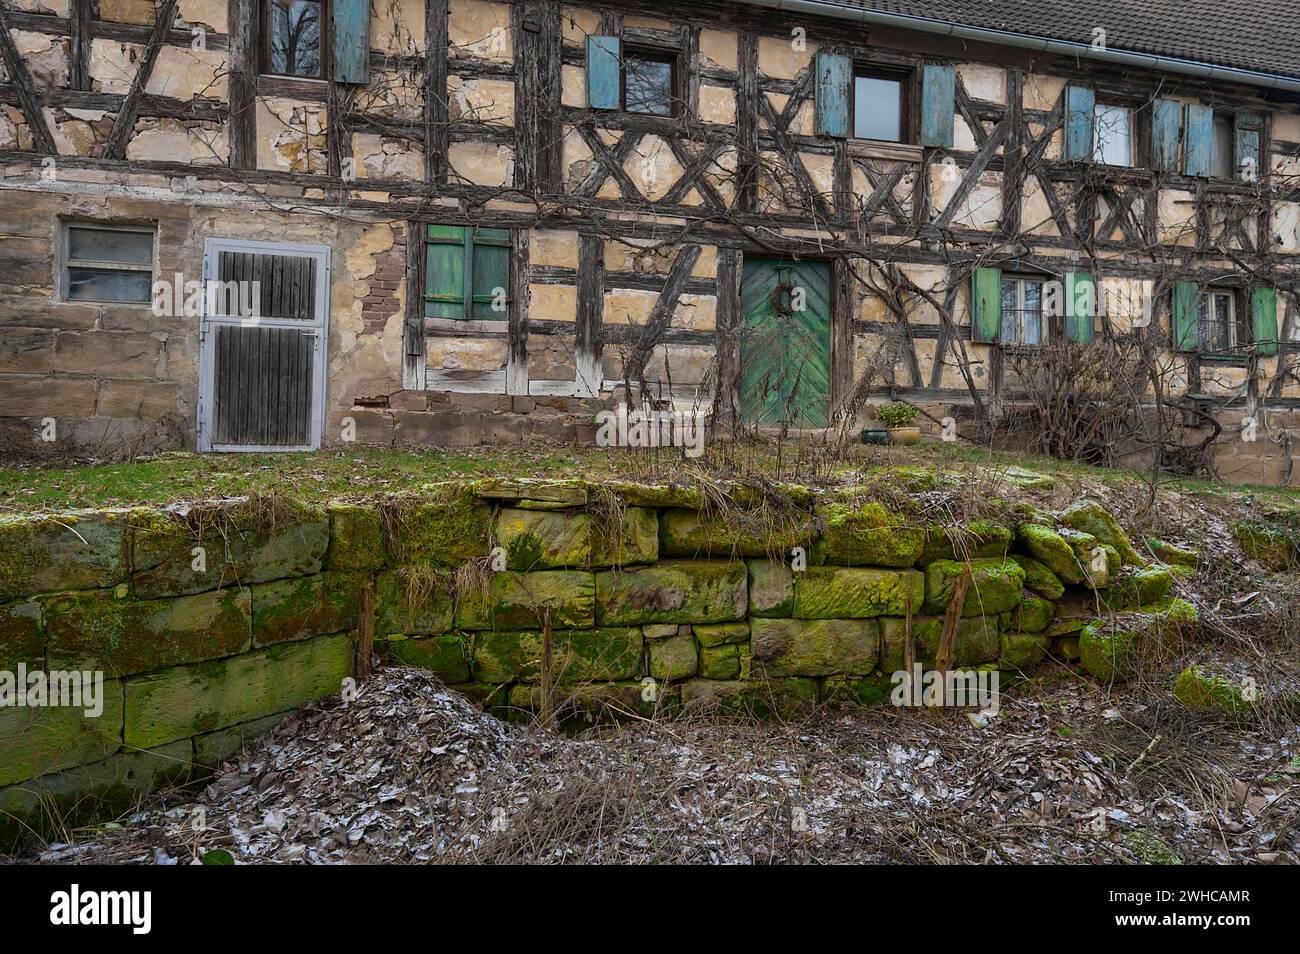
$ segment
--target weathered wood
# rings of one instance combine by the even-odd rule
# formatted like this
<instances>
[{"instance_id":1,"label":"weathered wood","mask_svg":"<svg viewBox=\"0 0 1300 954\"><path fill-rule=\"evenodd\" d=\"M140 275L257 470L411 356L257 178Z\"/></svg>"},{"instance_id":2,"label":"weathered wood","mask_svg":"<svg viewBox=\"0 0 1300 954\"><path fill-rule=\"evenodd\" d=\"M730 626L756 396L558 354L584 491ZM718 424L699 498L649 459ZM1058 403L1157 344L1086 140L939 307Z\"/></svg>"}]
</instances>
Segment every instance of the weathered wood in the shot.
<instances>
[{"instance_id":1,"label":"weathered wood","mask_svg":"<svg viewBox=\"0 0 1300 954\"><path fill-rule=\"evenodd\" d=\"M715 356L717 378L714 390L713 421L733 428L739 425L740 339L741 319L740 286L741 272L739 251L732 249L723 249L718 252L717 277L717 338Z\"/></svg>"},{"instance_id":2,"label":"weathered wood","mask_svg":"<svg viewBox=\"0 0 1300 954\"><path fill-rule=\"evenodd\" d=\"M752 32L742 32L739 39L738 57L737 116L737 139L738 161L737 208L743 212L753 212L757 206L759 167L759 142L758 123L760 91L758 87L757 38Z\"/></svg>"},{"instance_id":3,"label":"weathered wood","mask_svg":"<svg viewBox=\"0 0 1300 954\"><path fill-rule=\"evenodd\" d=\"M91 88L89 69L91 42L91 22L93 18L93 0L69 0L70 37L69 60L69 86L76 90L87 90Z\"/></svg>"},{"instance_id":4,"label":"weathered wood","mask_svg":"<svg viewBox=\"0 0 1300 954\"><path fill-rule=\"evenodd\" d=\"M111 159L119 159L124 157L127 144L132 136L141 100L150 78L160 50L174 22L177 12L178 0L164 0L157 10L154 30L142 55L137 71L130 88L115 119L109 137L102 149L102 156Z\"/></svg>"},{"instance_id":5,"label":"weathered wood","mask_svg":"<svg viewBox=\"0 0 1300 954\"><path fill-rule=\"evenodd\" d=\"M424 389L425 383L427 354L426 347L426 323L424 315L424 237L426 224L422 221L410 221L407 226L405 275L406 281L405 310L403 328L403 388L409 390Z\"/></svg>"},{"instance_id":6,"label":"weathered wood","mask_svg":"<svg viewBox=\"0 0 1300 954\"><path fill-rule=\"evenodd\" d=\"M425 25L427 57L424 75L424 135L425 177L428 182L441 183L446 181L448 140L447 134L449 115L447 92L448 62L448 0L425 0L426 21Z\"/></svg>"},{"instance_id":7,"label":"weathered wood","mask_svg":"<svg viewBox=\"0 0 1300 954\"><path fill-rule=\"evenodd\" d=\"M228 15L231 32L229 37L230 57L228 84L229 107L228 138L229 168L236 170L256 169L256 38L255 0L228 0Z\"/></svg>"},{"instance_id":8,"label":"weathered wood","mask_svg":"<svg viewBox=\"0 0 1300 954\"><path fill-rule=\"evenodd\" d=\"M0 53L30 133L35 151L48 155L57 155L57 149L44 114L41 101L32 83L30 74L14 43L10 30L7 7L0 3Z\"/></svg>"},{"instance_id":9,"label":"weathered wood","mask_svg":"<svg viewBox=\"0 0 1300 954\"><path fill-rule=\"evenodd\" d=\"M645 369L655 347L660 341L671 320L681 295L684 284L699 258L701 251L700 245L686 244L681 246L673 262L663 289L642 329L636 346L625 363L623 378L631 384L637 384L641 387L643 395L648 395L644 378Z\"/></svg>"},{"instance_id":10,"label":"weathered wood","mask_svg":"<svg viewBox=\"0 0 1300 954\"><path fill-rule=\"evenodd\" d=\"M584 235L580 237L577 288L576 336L575 342L576 393L581 396L594 396L598 394L603 377L602 365L603 339L603 310L605 290L605 240L597 235Z\"/></svg>"},{"instance_id":11,"label":"weathered wood","mask_svg":"<svg viewBox=\"0 0 1300 954\"><path fill-rule=\"evenodd\" d=\"M561 89L560 66L560 47L561 25L558 3L553 0L520 0L512 8L512 17L516 64L515 89L515 118L517 142L514 167L516 187L526 191L556 192L560 190L561 138L558 122Z\"/></svg>"},{"instance_id":12,"label":"weathered wood","mask_svg":"<svg viewBox=\"0 0 1300 954\"><path fill-rule=\"evenodd\" d=\"M511 290L508 321L509 349L506 372L506 393L514 395L529 395L528 383L529 379L527 342L529 333L529 293L528 282L530 253L529 233L528 229L514 229L511 233L512 248L511 265Z\"/></svg>"}]
</instances>

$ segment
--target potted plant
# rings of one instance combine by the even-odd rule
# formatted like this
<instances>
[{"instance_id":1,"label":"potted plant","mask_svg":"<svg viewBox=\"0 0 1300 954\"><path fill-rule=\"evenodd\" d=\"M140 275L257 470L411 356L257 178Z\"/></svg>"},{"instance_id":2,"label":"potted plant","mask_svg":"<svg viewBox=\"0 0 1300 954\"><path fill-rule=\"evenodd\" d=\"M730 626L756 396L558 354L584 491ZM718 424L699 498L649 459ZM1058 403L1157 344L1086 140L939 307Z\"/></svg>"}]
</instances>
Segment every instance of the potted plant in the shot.
<instances>
[{"instance_id":1,"label":"potted plant","mask_svg":"<svg viewBox=\"0 0 1300 954\"><path fill-rule=\"evenodd\" d=\"M881 405L876 412L877 419L888 428L890 443L909 446L918 443L921 438L921 429L914 425L919 416L919 411L911 405L899 403Z\"/></svg>"}]
</instances>

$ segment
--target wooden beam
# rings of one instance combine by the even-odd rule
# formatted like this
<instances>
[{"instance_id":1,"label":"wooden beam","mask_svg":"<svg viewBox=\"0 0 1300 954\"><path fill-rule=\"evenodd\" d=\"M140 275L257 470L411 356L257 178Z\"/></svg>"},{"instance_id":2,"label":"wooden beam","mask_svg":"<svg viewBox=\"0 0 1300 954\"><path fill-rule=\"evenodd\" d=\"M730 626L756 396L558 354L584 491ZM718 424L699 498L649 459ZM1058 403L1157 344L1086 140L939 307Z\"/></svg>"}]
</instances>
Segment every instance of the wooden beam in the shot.
<instances>
[{"instance_id":1,"label":"wooden beam","mask_svg":"<svg viewBox=\"0 0 1300 954\"><path fill-rule=\"evenodd\" d=\"M584 235L578 241L578 328L574 346L577 369L577 394L581 397L594 397L600 393L600 384L604 377L601 364L601 356L604 349L604 337L601 326L605 315L605 241L600 235Z\"/></svg>"},{"instance_id":2,"label":"wooden beam","mask_svg":"<svg viewBox=\"0 0 1300 954\"><path fill-rule=\"evenodd\" d=\"M127 144L133 132L141 101L159 53L174 22L179 0L164 0L163 4L158 8L153 32L142 55L138 69L131 86L114 121L111 133L102 150L103 157L110 159L120 159L124 157Z\"/></svg>"},{"instance_id":3,"label":"wooden beam","mask_svg":"<svg viewBox=\"0 0 1300 954\"><path fill-rule=\"evenodd\" d=\"M529 301L529 229L522 228L511 231L512 251L510 269L511 282L510 307L507 325L509 338L506 374L506 394L526 396L529 392L527 340L529 331L528 311Z\"/></svg>"},{"instance_id":4,"label":"wooden beam","mask_svg":"<svg viewBox=\"0 0 1300 954\"><path fill-rule=\"evenodd\" d=\"M69 10L70 24L69 85L73 90L91 90L90 70L89 66L92 34L91 27L93 16L93 0L70 0Z\"/></svg>"},{"instance_id":5,"label":"wooden beam","mask_svg":"<svg viewBox=\"0 0 1300 954\"><path fill-rule=\"evenodd\" d=\"M654 349L658 345L674 314L684 286L701 253L701 246L694 244L686 244L681 246L671 266L663 289L643 327L636 346L625 365L623 377L630 387L634 384L643 383L643 374Z\"/></svg>"},{"instance_id":6,"label":"wooden beam","mask_svg":"<svg viewBox=\"0 0 1300 954\"><path fill-rule=\"evenodd\" d=\"M43 111L41 100L33 86L30 74L14 43L9 26L7 8L0 3L0 56L3 60L11 83L16 93L36 151L48 155L57 155L57 149Z\"/></svg>"},{"instance_id":7,"label":"wooden beam","mask_svg":"<svg viewBox=\"0 0 1300 954\"><path fill-rule=\"evenodd\" d=\"M426 0L426 46L427 54L424 79L424 125L425 180L434 183L445 183L447 175L448 125L449 120L447 84L448 68L448 0Z\"/></svg>"},{"instance_id":8,"label":"wooden beam","mask_svg":"<svg viewBox=\"0 0 1300 954\"><path fill-rule=\"evenodd\" d=\"M425 225L423 221L412 220L407 222L406 275L406 291L403 336L403 388L409 390L424 390L426 385L426 324L424 314L424 245Z\"/></svg>"},{"instance_id":9,"label":"wooden beam","mask_svg":"<svg viewBox=\"0 0 1300 954\"><path fill-rule=\"evenodd\" d=\"M229 167L236 170L256 169L256 17L254 0L228 0L228 13L230 28L229 43L230 51L228 89L229 103L228 138Z\"/></svg>"}]
</instances>

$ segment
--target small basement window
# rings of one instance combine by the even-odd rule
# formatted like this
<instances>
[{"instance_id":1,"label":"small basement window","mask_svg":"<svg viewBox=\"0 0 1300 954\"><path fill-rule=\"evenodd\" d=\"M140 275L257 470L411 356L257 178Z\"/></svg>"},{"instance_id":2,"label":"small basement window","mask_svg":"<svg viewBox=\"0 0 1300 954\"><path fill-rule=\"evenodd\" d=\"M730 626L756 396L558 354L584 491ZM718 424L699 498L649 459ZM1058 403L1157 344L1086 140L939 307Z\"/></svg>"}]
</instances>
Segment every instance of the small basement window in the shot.
<instances>
[{"instance_id":1,"label":"small basement window","mask_svg":"<svg viewBox=\"0 0 1300 954\"><path fill-rule=\"evenodd\" d=\"M511 243L509 229L499 229L429 225L426 232L424 297L426 317L448 319L506 320L509 316Z\"/></svg>"},{"instance_id":2,"label":"small basement window","mask_svg":"<svg viewBox=\"0 0 1300 954\"><path fill-rule=\"evenodd\" d=\"M307 78L323 78L328 27L328 0L261 0L261 72L270 75Z\"/></svg>"},{"instance_id":3,"label":"small basement window","mask_svg":"<svg viewBox=\"0 0 1300 954\"><path fill-rule=\"evenodd\" d=\"M854 138L893 142L904 142L904 103L903 80L897 76L861 73L854 76L853 97Z\"/></svg>"},{"instance_id":4,"label":"small basement window","mask_svg":"<svg viewBox=\"0 0 1300 954\"><path fill-rule=\"evenodd\" d=\"M152 297L154 250L154 230L111 226L66 224L64 238L63 286L65 299L72 301L128 302L149 303Z\"/></svg>"},{"instance_id":5,"label":"small basement window","mask_svg":"<svg viewBox=\"0 0 1300 954\"><path fill-rule=\"evenodd\" d=\"M663 116L671 116L676 113L679 100L677 93L677 58L671 54L629 49L624 52L622 60L622 91L625 111L633 113Z\"/></svg>"},{"instance_id":6,"label":"small basement window","mask_svg":"<svg viewBox=\"0 0 1300 954\"><path fill-rule=\"evenodd\" d=\"M1132 109L1125 106L1107 105L1099 103L1094 106L1094 161L1113 166L1133 166Z\"/></svg>"},{"instance_id":7,"label":"small basement window","mask_svg":"<svg viewBox=\"0 0 1300 954\"><path fill-rule=\"evenodd\" d=\"M1001 285L1001 311L1000 340L1005 345L1034 346L1041 344L1043 339L1043 280L1037 277L1004 276Z\"/></svg>"}]
</instances>

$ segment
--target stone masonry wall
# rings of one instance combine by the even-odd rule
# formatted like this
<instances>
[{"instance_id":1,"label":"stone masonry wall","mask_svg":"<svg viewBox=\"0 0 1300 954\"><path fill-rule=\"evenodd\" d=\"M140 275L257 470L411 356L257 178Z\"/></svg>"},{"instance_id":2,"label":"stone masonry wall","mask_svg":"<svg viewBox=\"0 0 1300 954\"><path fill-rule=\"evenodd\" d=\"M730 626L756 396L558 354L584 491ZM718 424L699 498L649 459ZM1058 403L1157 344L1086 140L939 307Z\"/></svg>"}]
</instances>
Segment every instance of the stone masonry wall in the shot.
<instances>
[{"instance_id":1,"label":"stone masonry wall","mask_svg":"<svg viewBox=\"0 0 1300 954\"><path fill-rule=\"evenodd\" d=\"M257 499L160 510L134 509L0 519L0 677L20 670L103 672L106 702L98 719L72 708L0 706L0 810L8 836L49 825L49 806L98 814L120 809L144 791L202 773L295 708L338 691L366 646L392 660L426 668L502 717L527 717L541 707L544 647L550 633L552 700L561 719L633 712L649 715L704 708L786 717L828 702L876 703L887 699L903 663L909 614L917 661L932 668L946 610L963 570L973 573L956 634L954 667L1024 672L1053 652L1106 680L1123 678L1129 652L1196 617L1191 605L1170 597L1176 577L1194 572L1196 555L1162 544L1159 562L1143 558L1109 514L1089 500L1054 515L1025 506L994 505L988 518L951 528L925 518L911 495L889 494L890 508L860 489L732 488L492 479L427 486L421 494L312 506ZM924 491L943 478L929 476L908 490Z\"/></svg>"}]
</instances>

